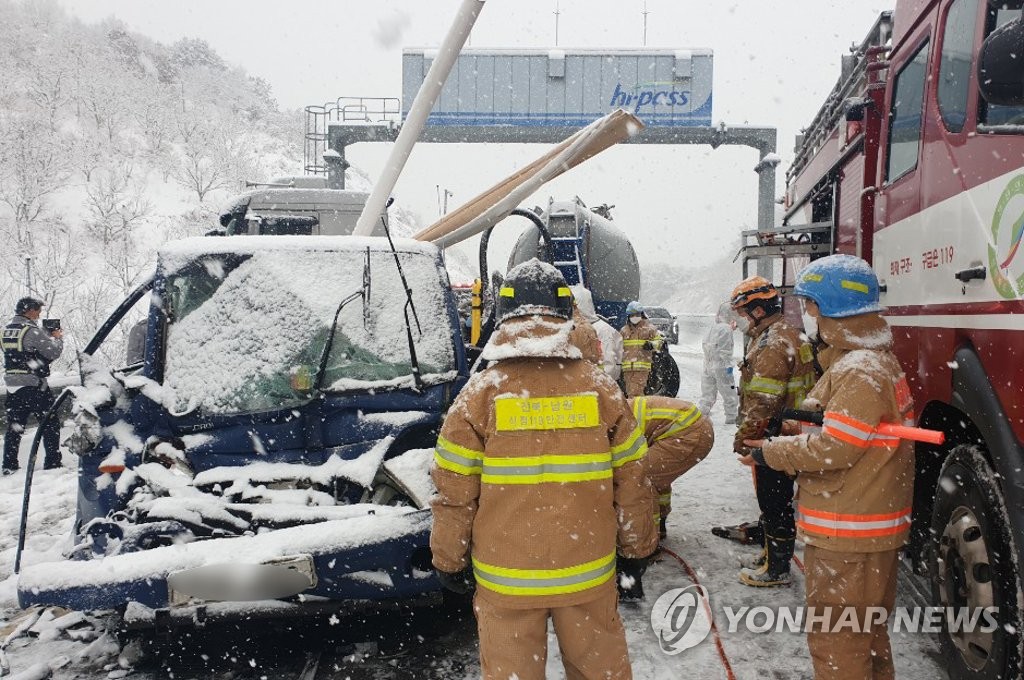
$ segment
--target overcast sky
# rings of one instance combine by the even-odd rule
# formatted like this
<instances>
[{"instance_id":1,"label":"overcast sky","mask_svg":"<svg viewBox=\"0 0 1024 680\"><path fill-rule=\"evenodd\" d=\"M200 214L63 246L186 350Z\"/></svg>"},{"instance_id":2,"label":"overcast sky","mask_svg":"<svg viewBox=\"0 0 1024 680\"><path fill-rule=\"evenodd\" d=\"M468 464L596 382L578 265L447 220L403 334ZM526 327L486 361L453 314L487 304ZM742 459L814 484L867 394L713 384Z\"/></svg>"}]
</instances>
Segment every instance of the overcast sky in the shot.
<instances>
[{"instance_id":1,"label":"overcast sky","mask_svg":"<svg viewBox=\"0 0 1024 680\"><path fill-rule=\"evenodd\" d=\"M376 0L372 2L288 0L60 0L72 12L90 23L114 15L133 29L165 43L189 35L207 40L228 60L269 81L281 105L291 107L334 100L340 96L401 96L401 48L435 46L441 41L460 0ZM739 0L719 2L684 0L647 0L647 46L654 48L712 48L714 52L713 121L778 127L781 157L778 194L782 194L784 170L792 156L794 134L808 124L839 76L839 57L864 36L880 12L893 4L876 0ZM756 227L756 151L743 147L705 147L624 145L610 150L551 183L534 198L579 196L588 204L615 203L615 220L630 234L643 265L665 261L702 264L733 249L739 229ZM559 7L559 47L638 47L642 45L644 0L487 0L473 33L471 47L553 47L556 3ZM542 146L418 145L394 194L428 223L437 217L436 184L450 188L455 206L541 154ZM362 145L349 149L349 160L376 177L391 145ZM507 246L518 225L508 227L508 237L495 239L494 256Z\"/></svg>"}]
</instances>

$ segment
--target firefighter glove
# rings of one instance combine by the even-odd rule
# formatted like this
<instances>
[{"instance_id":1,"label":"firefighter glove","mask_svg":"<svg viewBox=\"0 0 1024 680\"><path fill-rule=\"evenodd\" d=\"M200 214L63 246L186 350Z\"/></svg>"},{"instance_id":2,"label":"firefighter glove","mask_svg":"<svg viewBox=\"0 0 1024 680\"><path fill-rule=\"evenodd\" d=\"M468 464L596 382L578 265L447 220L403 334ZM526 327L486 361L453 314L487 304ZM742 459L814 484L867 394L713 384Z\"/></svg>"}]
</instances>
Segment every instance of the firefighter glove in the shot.
<instances>
[{"instance_id":1,"label":"firefighter glove","mask_svg":"<svg viewBox=\"0 0 1024 680\"><path fill-rule=\"evenodd\" d=\"M654 345L649 341L645 341L642 347L645 350L652 350L654 349Z\"/></svg>"},{"instance_id":2,"label":"firefighter glove","mask_svg":"<svg viewBox=\"0 0 1024 680\"><path fill-rule=\"evenodd\" d=\"M617 588L620 599L627 600L638 600L644 597L642 577L646 570L648 563L648 558L629 558L618 556L616 565L617 571Z\"/></svg>"},{"instance_id":3,"label":"firefighter glove","mask_svg":"<svg viewBox=\"0 0 1024 680\"><path fill-rule=\"evenodd\" d=\"M462 570L454 573L441 571L435 568L435 574L443 588L455 593L463 595L471 593L475 588L475 580L471 567L467 567Z\"/></svg>"}]
</instances>

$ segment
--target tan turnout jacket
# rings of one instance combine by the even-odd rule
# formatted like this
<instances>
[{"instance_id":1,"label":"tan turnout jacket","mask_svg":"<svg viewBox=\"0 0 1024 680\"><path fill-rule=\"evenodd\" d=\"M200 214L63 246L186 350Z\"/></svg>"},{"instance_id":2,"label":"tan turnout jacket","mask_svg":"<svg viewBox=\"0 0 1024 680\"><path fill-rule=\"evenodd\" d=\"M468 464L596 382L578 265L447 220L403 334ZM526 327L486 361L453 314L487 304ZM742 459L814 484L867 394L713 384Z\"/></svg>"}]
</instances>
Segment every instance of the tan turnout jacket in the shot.
<instances>
[{"instance_id":1,"label":"tan turnout jacket","mask_svg":"<svg viewBox=\"0 0 1024 680\"><path fill-rule=\"evenodd\" d=\"M762 448L766 462L775 469L798 475L797 527L805 543L833 551L878 552L903 547L909 533L914 476L913 448L911 442L873 433L878 423L913 424L913 404L906 378L892 350L892 336L884 319L877 314L868 314L842 319L819 319L819 333L828 347L818 355L825 372L809 395L806 405L824 409L824 427L817 432L773 439Z\"/></svg>"},{"instance_id":2,"label":"tan turnout jacket","mask_svg":"<svg viewBox=\"0 0 1024 680\"><path fill-rule=\"evenodd\" d=\"M585 318L577 306L573 314L574 327L570 335L570 342L580 349L584 359L599 365L603 365L603 354L600 340L594 326Z\"/></svg>"},{"instance_id":3,"label":"tan turnout jacket","mask_svg":"<svg viewBox=\"0 0 1024 680\"><path fill-rule=\"evenodd\" d=\"M572 323L551 317L532 316L504 321L481 355L495 364L471 378L451 407L438 438L432 475L439 492L432 502L434 520L431 538L434 565L442 571L457 572L472 563L480 597L509 608L558 607L583 603L613 591L616 551L627 557L647 557L657 546L657 532L651 516L655 496L641 466L647 444L616 384L596 365L582 359L579 349L569 342Z\"/></svg>"},{"instance_id":4,"label":"tan turnout jacket","mask_svg":"<svg viewBox=\"0 0 1024 680\"><path fill-rule=\"evenodd\" d=\"M646 396L629 400L634 415L648 442L648 452L643 460L646 473L656 491L662 516L671 508L672 482L693 467L709 454L714 442L714 434L711 421L692 403L680 399L661 396Z\"/></svg>"},{"instance_id":5,"label":"tan turnout jacket","mask_svg":"<svg viewBox=\"0 0 1024 680\"><path fill-rule=\"evenodd\" d=\"M622 365L623 371L651 371L654 350L659 349L663 340L656 328L645 319L639 323L635 325L628 323L619 331L623 339L624 351ZM649 341L654 349L644 349L643 345Z\"/></svg>"},{"instance_id":6,"label":"tan turnout jacket","mask_svg":"<svg viewBox=\"0 0 1024 680\"><path fill-rule=\"evenodd\" d=\"M748 331L749 340L741 367L739 419L738 429L734 439L734 450L738 452L744 449L743 440L748 439L760 439L764 434L770 420L786 408L799 408L815 380L812 348L801 336L800 332L784 321L781 312L765 319Z\"/></svg>"}]
</instances>

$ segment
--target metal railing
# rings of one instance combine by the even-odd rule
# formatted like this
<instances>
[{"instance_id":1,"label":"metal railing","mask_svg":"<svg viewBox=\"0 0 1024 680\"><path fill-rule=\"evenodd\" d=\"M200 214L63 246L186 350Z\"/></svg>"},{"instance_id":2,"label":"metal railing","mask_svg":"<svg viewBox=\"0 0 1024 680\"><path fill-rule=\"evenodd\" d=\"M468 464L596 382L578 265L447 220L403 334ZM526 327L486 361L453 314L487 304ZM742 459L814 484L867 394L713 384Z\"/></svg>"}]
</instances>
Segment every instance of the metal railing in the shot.
<instances>
[{"instance_id":1,"label":"metal railing","mask_svg":"<svg viewBox=\"0 0 1024 680\"><path fill-rule=\"evenodd\" d=\"M329 149L328 128L331 123L373 124L394 125L401 122L401 103L398 98L340 97L335 101L319 105L305 106L304 169L305 174L326 175L328 170L323 158L323 153Z\"/></svg>"}]
</instances>

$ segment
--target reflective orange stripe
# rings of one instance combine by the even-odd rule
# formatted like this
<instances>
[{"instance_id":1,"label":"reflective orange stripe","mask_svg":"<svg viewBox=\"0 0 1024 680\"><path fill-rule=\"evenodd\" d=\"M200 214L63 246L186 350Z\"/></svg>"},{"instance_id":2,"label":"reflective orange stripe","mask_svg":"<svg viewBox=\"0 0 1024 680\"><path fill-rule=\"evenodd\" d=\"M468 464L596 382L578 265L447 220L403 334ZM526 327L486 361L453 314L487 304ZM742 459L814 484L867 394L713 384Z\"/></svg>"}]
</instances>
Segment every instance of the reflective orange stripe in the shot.
<instances>
[{"instance_id":1,"label":"reflective orange stripe","mask_svg":"<svg viewBox=\"0 0 1024 680\"><path fill-rule=\"evenodd\" d=\"M881 521L898 519L911 513L911 508L908 508L890 513L878 514L852 514L836 513L810 509L800 506L799 510L803 515L836 521Z\"/></svg>"},{"instance_id":2,"label":"reflective orange stripe","mask_svg":"<svg viewBox=\"0 0 1024 680\"><path fill-rule=\"evenodd\" d=\"M864 514L836 513L810 509L798 506L796 525L806 532L824 536L848 538L869 538L896 535L908 529L911 522L911 507L891 513L873 514Z\"/></svg>"},{"instance_id":3,"label":"reflective orange stripe","mask_svg":"<svg viewBox=\"0 0 1024 680\"><path fill-rule=\"evenodd\" d=\"M827 410L824 414L823 427L822 432L839 440L862 448L871 447L897 447L900 442L900 438L881 435L875 432L875 427L845 414Z\"/></svg>"},{"instance_id":4,"label":"reflective orange stripe","mask_svg":"<svg viewBox=\"0 0 1024 680\"><path fill-rule=\"evenodd\" d=\"M823 530L819 527L797 520L796 525L797 527L809 533L840 538L872 538L888 536L899 534L909 527L909 519L906 526L867 530L867 529L858 530L842 529L838 529Z\"/></svg>"}]
</instances>

